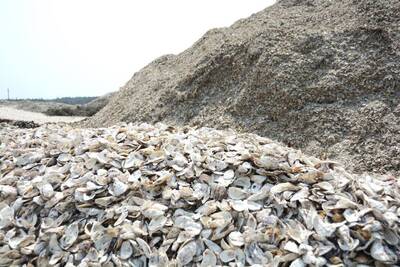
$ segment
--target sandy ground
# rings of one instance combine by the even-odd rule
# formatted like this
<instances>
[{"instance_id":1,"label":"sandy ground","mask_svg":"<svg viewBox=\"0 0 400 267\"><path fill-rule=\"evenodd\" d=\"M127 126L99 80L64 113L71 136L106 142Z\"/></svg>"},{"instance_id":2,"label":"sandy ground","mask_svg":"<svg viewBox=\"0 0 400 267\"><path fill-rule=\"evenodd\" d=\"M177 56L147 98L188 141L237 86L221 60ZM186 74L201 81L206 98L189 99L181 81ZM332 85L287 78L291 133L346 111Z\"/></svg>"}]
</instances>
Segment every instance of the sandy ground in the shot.
<instances>
[{"instance_id":1,"label":"sandy ground","mask_svg":"<svg viewBox=\"0 0 400 267\"><path fill-rule=\"evenodd\" d=\"M0 105L0 118L3 119L14 120L29 121L33 121L38 124L59 122L74 122L79 121L85 118L86 117L79 117L57 116L48 116L44 114L35 112L26 111L14 108L15 107L1 107Z\"/></svg>"}]
</instances>

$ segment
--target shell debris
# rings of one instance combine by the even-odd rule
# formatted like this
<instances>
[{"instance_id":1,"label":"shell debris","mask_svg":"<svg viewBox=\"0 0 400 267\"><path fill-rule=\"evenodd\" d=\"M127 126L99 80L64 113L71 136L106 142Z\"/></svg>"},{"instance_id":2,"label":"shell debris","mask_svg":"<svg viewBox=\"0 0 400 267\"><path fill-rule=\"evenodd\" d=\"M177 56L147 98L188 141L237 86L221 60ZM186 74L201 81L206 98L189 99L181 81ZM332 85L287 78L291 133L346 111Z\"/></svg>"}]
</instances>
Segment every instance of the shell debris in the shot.
<instances>
[{"instance_id":1,"label":"shell debris","mask_svg":"<svg viewBox=\"0 0 400 267\"><path fill-rule=\"evenodd\" d=\"M400 266L400 181L392 177L373 175L354 175L345 171L339 164L330 164L259 136L205 128L175 128L160 124L120 124L109 128L87 129L76 129L66 125L49 125L21 130L9 125L0 128L0 266L271 266Z\"/></svg>"}]
</instances>

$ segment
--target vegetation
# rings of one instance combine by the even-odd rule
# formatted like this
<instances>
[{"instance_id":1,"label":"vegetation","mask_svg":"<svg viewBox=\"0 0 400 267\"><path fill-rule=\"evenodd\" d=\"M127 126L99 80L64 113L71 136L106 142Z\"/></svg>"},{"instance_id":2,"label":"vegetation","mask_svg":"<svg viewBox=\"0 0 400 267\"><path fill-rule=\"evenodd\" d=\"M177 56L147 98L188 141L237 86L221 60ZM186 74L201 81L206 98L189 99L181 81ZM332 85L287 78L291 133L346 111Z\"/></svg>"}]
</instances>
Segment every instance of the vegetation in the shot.
<instances>
[{"instance_id":1,"label":"vegetation","mask_svg":"<svg viewBox=\"0 0 400 267\"><path fill-rule=\"evenodd\" d=\"M67 104L74 105L83 105L88 103L92 101L98 97L63 97L61 98L57 98L50 101L54 102Z\"/></svg>"},{"instance_id":2,"label":"vegetation","mask_svg":"<svg viewBox=\"0 0 400 267\"><path fill-rule=\"evenodd\" d=\"M60 97L62 98L48 99L39 98L21 99L11 99L8 101L13 101L18 102L25 101L44 102L53 102L66 104L73 105L83 105L88 103L92 101L98 97Z\"/></svg>"},{"instance_id":3,"label":"vegetation","mask_svg":"<svg viewBox=\"0 0 400 267\"><path fill-rule=\"evenodd\" d=\"M101 107L97 107L89 105L78 105L74 107L57 107L46 109L48 110L44 113L50 116L80 116L89 117L94 115L100 108Z\"/></svg>"}]
</instances>

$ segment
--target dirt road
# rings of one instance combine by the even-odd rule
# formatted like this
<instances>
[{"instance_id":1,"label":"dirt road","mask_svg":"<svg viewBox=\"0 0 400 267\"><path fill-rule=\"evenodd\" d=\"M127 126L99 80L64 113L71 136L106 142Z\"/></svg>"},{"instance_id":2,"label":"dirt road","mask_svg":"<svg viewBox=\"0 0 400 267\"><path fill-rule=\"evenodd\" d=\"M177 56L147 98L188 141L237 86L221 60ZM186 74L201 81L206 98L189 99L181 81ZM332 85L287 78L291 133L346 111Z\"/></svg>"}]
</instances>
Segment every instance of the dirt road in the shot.
<instances>
[{"instance_id":1,"label":"dirt road","mask_svg":"<svg viewBox=\"0 0 400 267\"><path fill-rule=\"evenodd\" d=\"M79 117L57 116L48 116L44 114L35 112L31 112L18 109L11 107L0 106L0 118L3 119L13 120L28 121L33 121L36 123L41 124L45 123L66 122L74 122L79 121L85 118L86 117Z\"/></svg>"}]
</instances>

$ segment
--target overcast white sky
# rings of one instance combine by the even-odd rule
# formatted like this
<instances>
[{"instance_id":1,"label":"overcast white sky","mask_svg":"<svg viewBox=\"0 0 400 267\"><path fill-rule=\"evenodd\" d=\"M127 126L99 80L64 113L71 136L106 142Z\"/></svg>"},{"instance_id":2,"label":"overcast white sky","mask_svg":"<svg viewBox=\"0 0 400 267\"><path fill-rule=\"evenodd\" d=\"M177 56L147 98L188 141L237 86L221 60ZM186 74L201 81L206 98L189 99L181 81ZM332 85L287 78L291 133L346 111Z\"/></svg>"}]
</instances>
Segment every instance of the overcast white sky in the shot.
<instances>
[{"instance_id":1,"label":"overcast white sky","mask_svg":"<svg viewBox=\"0 0 400 267\"><path fill-rule=\"evenodd\" d=\"M229 26L237 20L261 10L275 2L274 0L203 0L199 1L171 0L150 0L144 1L120 0L0 0L0 98L6 98L9 87L12 98L52 98L66 96L95 96L118 90L137 71L159 56L172 53L176 54L189 47L210 28Z\"/></svg>"}]
</instances>

